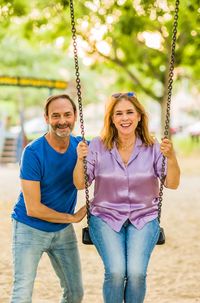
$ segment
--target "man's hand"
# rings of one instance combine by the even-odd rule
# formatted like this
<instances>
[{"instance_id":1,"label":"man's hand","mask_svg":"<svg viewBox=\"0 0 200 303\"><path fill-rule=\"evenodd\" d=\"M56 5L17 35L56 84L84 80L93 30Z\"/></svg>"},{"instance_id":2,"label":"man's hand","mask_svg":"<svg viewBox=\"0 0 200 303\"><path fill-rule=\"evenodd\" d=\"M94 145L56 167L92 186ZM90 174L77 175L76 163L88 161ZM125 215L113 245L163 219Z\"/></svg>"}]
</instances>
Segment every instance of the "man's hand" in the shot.
<instances>
[{"instance_id":1,"label":"man's hand","mask_svg":"<svg viewBox=\"0 0 200 303\"><path fill-rule=\"evenodd\" d=\"M72 223L77 223L81 221L86 215L87 212L86 207L87 206L84 206L80 208L73 216L74 219Z\"/></svg>"}]
</instances>

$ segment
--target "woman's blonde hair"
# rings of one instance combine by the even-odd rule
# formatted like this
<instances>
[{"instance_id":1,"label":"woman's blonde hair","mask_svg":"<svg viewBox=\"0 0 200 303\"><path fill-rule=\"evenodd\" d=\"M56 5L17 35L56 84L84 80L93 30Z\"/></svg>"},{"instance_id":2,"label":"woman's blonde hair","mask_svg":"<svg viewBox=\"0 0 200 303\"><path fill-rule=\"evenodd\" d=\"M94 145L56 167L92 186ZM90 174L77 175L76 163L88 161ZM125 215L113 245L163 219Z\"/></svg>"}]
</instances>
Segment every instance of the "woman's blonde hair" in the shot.
<instances>
[{"instance_id":1,"label":"woman's blonde hair","mask_svg":"<svg viewBox=\"0 0 200 303\"><path fill-rule=\"evenodd\" d=\"M130 101L133 105L138 113L140 114L141 118L141 119L138 123L136 130L136 136L140 137L140 138L145 145L149 146L153 144L154 143L154 139L152 135L150 133L148 129L148 119L147 115L143 106L138 100L135 95L133 96L129 96L129 94L119 94L119 97L116 97L112 96L107 104L104 119L104 125L100 136L104 144L107 149L111 150L113 147L114 142L118 142L118 132L115 126L112 121L115 106L123 99Z\"/></svg>"}]
</instances>

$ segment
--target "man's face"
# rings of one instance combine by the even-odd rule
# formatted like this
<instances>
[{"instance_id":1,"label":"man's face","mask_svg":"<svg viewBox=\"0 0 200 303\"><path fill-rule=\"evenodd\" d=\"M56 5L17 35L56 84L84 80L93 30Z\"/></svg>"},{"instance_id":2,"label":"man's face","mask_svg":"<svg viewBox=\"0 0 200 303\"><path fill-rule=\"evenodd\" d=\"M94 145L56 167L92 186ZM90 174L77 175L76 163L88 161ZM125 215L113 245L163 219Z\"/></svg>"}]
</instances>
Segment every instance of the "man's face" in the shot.
<instances>
[{"instance_id":1,"label":"man's face","mask_svg":"<svg viewBox=\"0 0 200 303\"><path fill-rule=\"evenodd\" d=\"M69 136L74 127L75 122L77 118L77 115L75 114L71 103L66 99L65 99L60 98L53 101L49 104L48 112L48 116L44 115L47 123L50 127L50 132L61 138L65 138Z\"/></svg>"}]
</instances>

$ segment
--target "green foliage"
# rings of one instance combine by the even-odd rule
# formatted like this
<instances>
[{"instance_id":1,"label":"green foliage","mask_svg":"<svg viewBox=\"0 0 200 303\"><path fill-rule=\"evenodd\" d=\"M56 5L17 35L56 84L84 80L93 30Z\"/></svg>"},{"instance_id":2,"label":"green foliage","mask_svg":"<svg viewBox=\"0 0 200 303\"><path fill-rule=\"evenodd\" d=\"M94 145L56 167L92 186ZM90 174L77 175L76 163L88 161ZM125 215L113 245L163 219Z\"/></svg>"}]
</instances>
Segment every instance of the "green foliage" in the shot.
<instances>
[{"instance_id":1,"label":"green foliage","mask_svg":"<svg viewBox=\"0 0 200 303\"><path fill-rule=\"evenodd\" d=\"M200 149L200 140L198 143L196 140L192 140L192 138L190 137L186 137L182 138L177 138L173 139L174 145L177 152L179 154L183 156L189 156L193 154L194 155L199 155Z\"/></svg>"},{"instance_id":2,"label":"green foliage","mask_svg":"<svg viewBox=\"0 0 200 303\"><path fill-rule=\"evenodd\" d=\"M92 59L93 63L90 67L81 66L81 75L83 91L86 95L85 102L92 102L97 99L102 89L112 91L119 89L127 89L142 92L162 104L166 88L166 79L168 71L174 10L174 0L162 1L151 0L147 1L142 0L138 6L134 6L134 1L127 0L121 5L119 1L104 0L100 1L89 0L85 1L79 0L74 1L77 30L77 34L88 47L85 55ZM30 1L20 0L12 0L8 1L0 0L0 69L2 74L39 77L71 80L74 76L73 59L68 55L71 41L71 30L68 0L34 0ZM176 67L183 67L181 74L177 68L176 73L177 79L188 76L195 85L199 86L200 63L198 56L200 45L199 0L180 0L180 6L178 36L176 51ZM143 32L160 34L162 47L155 49L146 45ZM93 37L94 29L99 30L103 27L106 28L100 39L110 45L111 51L106 54L98 48L98 39ZM32 90L28 93L28 88L25 93L25 99L28 104L40 99L40 93ZM0 98L5 100L16 99L8 89L4 89L4 91L0 90ZM82 28L83 22L88 22L87 29Z\"/></svg>"},{"instance_id":3,"label":"green foliage","mask_svg":"<svg viewBox=\"0 0 200 303\"><path fill-rule=\"evenodd\" d=\"M152 88L152 81L162 83L162 95L164 94L166 76L168 71L167 66L169 59L170 52L173 16L173 7L174 1L168 1L168 7L156 6L156 1L141 1L140 7L137 8L133 6L133 1L127 1L121 6L115 4L105 7L104 1L101 1L96 14L96 18L93 17L94 13L89 10L88 13L91 30L98 21L101 25L106 24L108 15L117 16L119 8L121 13L117 19L109 28L104 37L105 41L111 41L111 46L113 51L111 55L107 56L107 61L108 65L113 67L117 64L121 66L121 70L126 78L131 77L134 84L138 84L137 80L148 78L149 85L144 85L139 81L141 88L147 92L151 91L151 95L156 100L162 102L162 96L156 94ZM190 2L182 0L180 8L179 25L177 49L176 65L190 66L193 71L191 64L195 62L196 68L198 71L200 68L199 60L197 60L199 44L197 37L193 38L192 34L198 33L197 17L198 11L198 1ZM147 46L142 39L138 39L138 35L143 32L154 32L160 34L163 41L161 49L154 49ZM90 29L84 40L90 41ZM102 54L94 48L94 52L101 56ZM191 44L194 46L190 48L190 55L187 49ZM104 6L105 13L102 15L101 10ZM118 53L123 53L123 58L119 57ZM95 1L89 1L91 4ZM99 63L95 60L95 64ZM79 35L82 35L81 30Z\"/></svg>"}]
</instances>

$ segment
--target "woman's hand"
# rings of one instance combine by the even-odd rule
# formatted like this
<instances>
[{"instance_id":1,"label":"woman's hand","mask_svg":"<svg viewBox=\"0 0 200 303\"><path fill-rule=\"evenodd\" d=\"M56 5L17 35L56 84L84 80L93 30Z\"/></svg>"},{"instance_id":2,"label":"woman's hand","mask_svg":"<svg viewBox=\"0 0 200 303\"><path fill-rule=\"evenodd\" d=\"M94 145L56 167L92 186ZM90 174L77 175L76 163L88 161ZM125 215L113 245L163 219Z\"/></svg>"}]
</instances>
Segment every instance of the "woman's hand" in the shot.
<instances>
[{"instance_id":1,"label":"woman's hand","mask_svg":"<svg viewBox=\"0 0 200 303\"><path fill-rule=\"evenodd\" d=\"M86 215L87 211L86 209L86 205L82 207L74 214L73 215L73 223L77 223L81 221Z\"/></svg>"},{"instance_id":2,"label":"woman's hand","mask_svg":"<svg viewBox=\"0 0 200 303\"><path fill-rule=\"evenodd\" d=\"M175 153L172 142L169 139L165 138L163 139L162 140L162 141L160 145L160 150L161 152L166 158L171 159L175 157Z\"/></svg>"},{"instance_id":3,"label":"woman's hand","mask_svg":"<svg viewBox=\"0 0 200 303\"><path fill-rule=\"evenodd\" d=\"M172 189L176 189L178 187L180 180L180 169L177 161L175 152L173 146L172 142L169 139L165 138L164 138L161 143L160 146L161 153L167 158L167 173L165 181L165 186Z\"/></svg>"},{"instance_id":4,"label":"woman's hand","mask_svg":"<svg viewBox=\"0 0 200 303\"><path fill-rule=\"evenodd\" d=\"M88 154L88 146L86 142L82 141L78 144L77 148L77 152L78 160L83 160Z\"/></svg>"},{"instance_id":5,"label":"woman's hand","mask_svg":"<svg viewBox=\"0 0 200 303\"><path fill-rule=\"evenodd\" d=\"M86 142L82 141L78 144L77 149L77 160L76 165L73 172L73 181L76 188L80 190L85 188L85 179L84 164L83 160L88 154L88 146Z\"/></svg>"}]
</instances>

